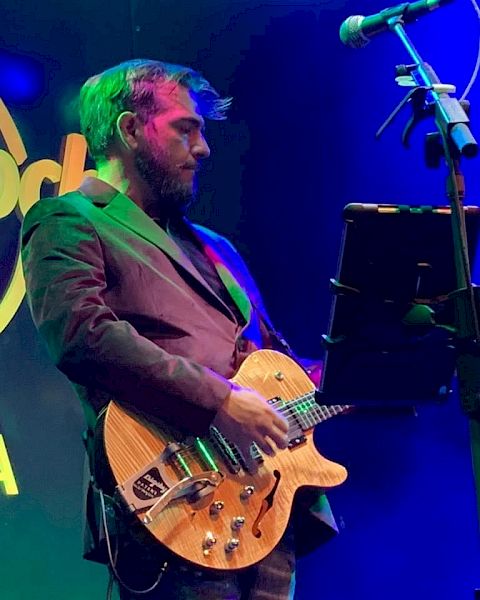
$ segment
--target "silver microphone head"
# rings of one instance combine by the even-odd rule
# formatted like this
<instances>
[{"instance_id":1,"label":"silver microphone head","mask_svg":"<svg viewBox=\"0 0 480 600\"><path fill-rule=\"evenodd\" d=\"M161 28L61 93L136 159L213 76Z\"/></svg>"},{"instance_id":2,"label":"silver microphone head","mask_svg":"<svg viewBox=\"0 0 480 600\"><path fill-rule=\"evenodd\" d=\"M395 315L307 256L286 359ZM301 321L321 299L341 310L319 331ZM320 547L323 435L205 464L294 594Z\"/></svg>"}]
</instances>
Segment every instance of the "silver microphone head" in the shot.
<instances>
[{"instance_id":1,"label":"silver microphone head","mask_svg":"<svg viewBox=\"0 0 480 600\"><path fill-rule=\"evenodd\" d=\"M364 35L361 28L362 23L366 16L358 15L347 17L347 19L342 23L340 30L340 40L346 45L355 48L361 48L365 46L370 42L369 38Z\"/></svg>"}]
</instances>

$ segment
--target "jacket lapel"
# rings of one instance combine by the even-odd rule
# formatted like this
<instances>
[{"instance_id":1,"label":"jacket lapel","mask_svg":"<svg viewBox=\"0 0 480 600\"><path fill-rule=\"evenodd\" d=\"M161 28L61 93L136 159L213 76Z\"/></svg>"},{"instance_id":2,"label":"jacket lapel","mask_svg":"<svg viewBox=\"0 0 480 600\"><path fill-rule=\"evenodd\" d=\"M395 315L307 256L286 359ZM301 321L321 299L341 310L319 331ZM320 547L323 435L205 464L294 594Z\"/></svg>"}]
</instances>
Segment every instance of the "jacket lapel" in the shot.
<instances>
[{"instance_id":1,"label":"jacket lapel","mask_svg":"<svg viewBox=\"0 0 480 600\"><path fill-rule=\"evenodd\" d=\"M108 185L94 178L86 178L80 187L80 191L93 200L96 205L103 207L103 213L159 248L193 277L218 302L232 315L231 311L214 292L184 252L159 225L129 198ZM212 245L212 239L200 229L189 223L192 230L203 246L207 255L213 263L219 276L247 323L249 323L251 315L251 305L247 295L237 280L225 264L224 260L218 252Z\"/></svg>"},{"instance_id":2,"label":"jacket lapel","mask_svg":"<svg viewBox=\"0 0 480 600\"><path fill-rule=\"evenodd\" d=\"M251 303L247 294L237 279L226 265L226 262L217 249L213 247L211 238L206 234L204 230L198 227L192 226L194 232L202 244L206 254L213 264L219 276L245 320L247 324L250 322L252 309Z\"/></svg>"},{"instance_id":3,"label":"jacket lapel","mask_svg":"<svg viewBox=\"0 0 480 600\"><path fill-rule=\"evenodd\" d=\"M159 248L184 269L193 277L213 294L213 292L204 279L189 259L181 249L162 228L132 201L123 194L117 193L104 209L104 213L124 226Z\"/></svg>"}]
</instances>

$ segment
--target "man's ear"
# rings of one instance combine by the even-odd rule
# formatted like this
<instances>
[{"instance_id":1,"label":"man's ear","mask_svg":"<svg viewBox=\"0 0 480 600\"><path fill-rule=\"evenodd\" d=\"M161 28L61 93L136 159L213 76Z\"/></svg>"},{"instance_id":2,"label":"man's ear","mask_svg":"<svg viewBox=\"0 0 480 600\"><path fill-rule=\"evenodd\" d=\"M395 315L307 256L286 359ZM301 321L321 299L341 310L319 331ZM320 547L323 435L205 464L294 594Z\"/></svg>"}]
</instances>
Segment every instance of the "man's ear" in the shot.
<instances>
[{"instance_id":1,"label":"man's ear","mask_svg":"<svg viewBox=\"0 0 480 600\"><path fill-rule=\"evenodd\" d=\"M130 111L124 111L117 117L116 124L116 133L121 144L128 150L136 149L138 145L137 134L138 136L138 120L136 115Z\"/></svg>"}]
</instances>

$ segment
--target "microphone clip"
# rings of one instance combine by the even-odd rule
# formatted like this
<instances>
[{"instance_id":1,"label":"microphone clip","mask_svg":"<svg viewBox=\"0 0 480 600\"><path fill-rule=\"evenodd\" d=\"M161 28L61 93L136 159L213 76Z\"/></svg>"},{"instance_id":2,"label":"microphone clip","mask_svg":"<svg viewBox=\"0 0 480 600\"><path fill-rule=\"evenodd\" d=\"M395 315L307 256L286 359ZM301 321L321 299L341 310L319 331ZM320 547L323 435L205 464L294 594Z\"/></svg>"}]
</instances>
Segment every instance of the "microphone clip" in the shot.
<instances>
[{"instance_id":1,"label":"microphone clip","mask_svg":"<svg viewBox=\"0 0 480 600\"><path fill-rule=\"evenodd\" d=\"M423 120L430 117L436 118L438 114L438 104L442 106L442 111L447 117L447 122L444 126L445 133L449 133L458 124L462 125L468 123L468 117L466 113L464 104L448 96L456 92L456 87L451 84L444 84L438 78L430 65L423 61L420 65L416 64L410 65L396 65L396 83L402 87L408 86L412 88L395 108L378 130L375 136L378 140L385 130L389 126L404 107L409 103L412 108L412 115L408 120L403 131L401 140L403 145L408 148L410 144L410 138L416 126ZM419 68L428 75L428 85L420 85ZM472 145L465 145L465 155L473 156L476 150ZM427 159L427 165L431 165L432 161Z\"/></svg>"},{"instance_id":2,"label":"microphone clip","mask_svg":"<svg viewBox=\"0 0 480 600\"><path fill-rule=\"evenodd\" d=\"M416 86L409 90L405 96L395 108L376 132L375 136L378 140L386 129L393 121L405 106L409 103L412 107L413 114L409 119L402 134L402 144L408 149L411 135L415 127L424 119L434 114L434 105L426 103L427 94L433 88L424 86Z\"/></svg>"}]
</instances>

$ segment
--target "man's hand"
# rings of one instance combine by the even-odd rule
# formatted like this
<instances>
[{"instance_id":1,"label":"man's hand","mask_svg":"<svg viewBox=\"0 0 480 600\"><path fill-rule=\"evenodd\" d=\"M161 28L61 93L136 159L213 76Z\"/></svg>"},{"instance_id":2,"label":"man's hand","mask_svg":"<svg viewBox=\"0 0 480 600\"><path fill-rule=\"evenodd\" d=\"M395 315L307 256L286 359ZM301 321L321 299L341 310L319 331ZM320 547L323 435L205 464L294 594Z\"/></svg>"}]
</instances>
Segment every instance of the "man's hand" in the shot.
<instances>
[{"instance_id":1,"label":"man's hand","mask_svg":"<svg viewBox=\"0 0 480 600\"><path fill-rule=\"evenodd\" d=\"M270 456L275 456L275 448L284 449L288 446L288 425L287 420L271 407L263 397L254 390L234 386L217 413L212 425L218 428L229 441L237 445L247 462L250 458L249 448L254 441L262 452Z\"/></svg>"}]
</instances>

